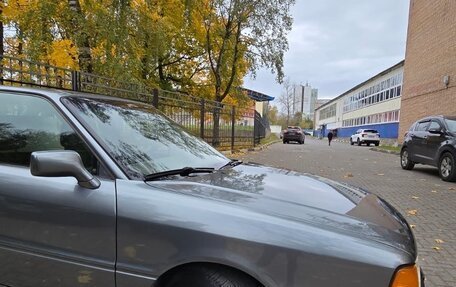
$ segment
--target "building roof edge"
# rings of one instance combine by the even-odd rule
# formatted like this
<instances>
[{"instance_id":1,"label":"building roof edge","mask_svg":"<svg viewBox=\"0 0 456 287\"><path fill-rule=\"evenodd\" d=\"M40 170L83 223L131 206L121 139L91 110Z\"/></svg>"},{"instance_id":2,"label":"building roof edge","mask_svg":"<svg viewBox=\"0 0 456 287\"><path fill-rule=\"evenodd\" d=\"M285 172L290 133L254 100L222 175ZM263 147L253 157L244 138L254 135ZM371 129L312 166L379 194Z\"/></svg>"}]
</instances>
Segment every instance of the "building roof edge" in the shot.
<instances>
[{"instance_id":1,"label":"building roof edge","mask_svg":"<svg viewBox=\"0 0 456 287\"><path fill-rule=\"evenodd\" d=\"M317 108L315 111L320 110L331 104L337 100L345 96L350 93L369 82L386 74L387 74L393 70L400 67L405 65L404 64L405 60L401 60L401 61L394 65L384 70L370 78L345 92L338 96L332 99L328 102Z\"/></svg>"}]
</instances>

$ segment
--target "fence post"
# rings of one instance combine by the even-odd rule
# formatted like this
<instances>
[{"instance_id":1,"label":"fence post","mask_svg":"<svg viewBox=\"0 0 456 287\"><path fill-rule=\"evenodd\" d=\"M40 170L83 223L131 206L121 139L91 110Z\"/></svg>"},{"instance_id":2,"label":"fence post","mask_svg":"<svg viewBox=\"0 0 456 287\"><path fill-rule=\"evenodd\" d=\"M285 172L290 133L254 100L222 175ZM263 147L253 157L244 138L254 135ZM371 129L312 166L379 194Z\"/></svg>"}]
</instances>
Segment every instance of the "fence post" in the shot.
<instances>
[{"instance_id":1,"label":"fence post","mask_svg":"<svg viewBox=\"0 0 456 287\"><path fill-rule=\"evenodd\" d=\"M75 71L71 71L71 76L72 90L75 91L81 91L80 73L81 72Z\"/></svg>"},{"instance_id":2,"label":"fence post","mask_svg":"<svg viewBox=\"0 0 456 287\"><path fill-rule=\"evenodd\" d=\"M205 100L203 99L201 99L200 106L200 136L204 141L204 137L205 119Z\"/></svg>"},{"instance_id":3,"label":"fence post","mask_svg":"<svg viewBox=\"0 0 456 287\"><path fill-rule=\"evenodd\" d=\"M253 140L253 147L255 147L257 143L257 139L258 127L259 129L258 124L258 119L257 121L256 111L254 111L254 123Z\"/></svg>"},{"instance_id":4,"label":"fence post","mask_svg":"<svg viewBox=\"0 0 456 287\"><path fill-rule=\"evenodd\" d=\"M231 117L231 150L232 154L234 152L235 138L235 106L232 106Z\"/></svg>"},{"instance_id":5,"label":"fence post","mask_svg":"<svg viewBox=\"0 0 456 287\"><path fill-rule=\"evenodd\" d=\"M159 90L156 88L154 88L153 91L153 95L152 104L154 107L158 109L159 101Z\"/></svg>"},{"instance_id":6,"label":"fence post","mask_svg":"<svg viewBox=\"0 0 456 287\"><path fill-rule=\"evenodd\" d=\"M3 79L3 63L4 57L3 59L4 54L3 50L3 46L2 44L0 48L2 49L0 54L0 85L3 85L4 84ZM0 31L1 32L3 33L3 31ZM2 38L3 40L3 37Z\"/></svg>"}]
</instances>

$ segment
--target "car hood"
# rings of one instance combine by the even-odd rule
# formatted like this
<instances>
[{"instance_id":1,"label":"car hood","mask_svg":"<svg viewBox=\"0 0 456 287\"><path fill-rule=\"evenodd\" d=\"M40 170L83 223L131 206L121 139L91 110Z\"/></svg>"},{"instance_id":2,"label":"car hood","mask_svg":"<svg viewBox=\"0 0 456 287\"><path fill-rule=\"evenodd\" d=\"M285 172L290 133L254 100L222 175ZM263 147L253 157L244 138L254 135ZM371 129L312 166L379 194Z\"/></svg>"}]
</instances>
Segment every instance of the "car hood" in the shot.
<instances>
[{"instance_id":1,"label":"car hood","mask_svg":"<svg viewBox=\"0 0 456 287\"><path fill-rule=\"evenodd\" d=\"M251 164L243 164L232 168L223 169L210 174L200 175L189 177L176 177L172 180L149 181L148 185L174 192L207 199L220 201L246 208L253 211L283 218L348 235L379 242L407 252L415 258L416 254L415 242L409 226L401 215L392 207L382 199L363 190L320 177L287 170Z\"/></svg>"}]
</instances>

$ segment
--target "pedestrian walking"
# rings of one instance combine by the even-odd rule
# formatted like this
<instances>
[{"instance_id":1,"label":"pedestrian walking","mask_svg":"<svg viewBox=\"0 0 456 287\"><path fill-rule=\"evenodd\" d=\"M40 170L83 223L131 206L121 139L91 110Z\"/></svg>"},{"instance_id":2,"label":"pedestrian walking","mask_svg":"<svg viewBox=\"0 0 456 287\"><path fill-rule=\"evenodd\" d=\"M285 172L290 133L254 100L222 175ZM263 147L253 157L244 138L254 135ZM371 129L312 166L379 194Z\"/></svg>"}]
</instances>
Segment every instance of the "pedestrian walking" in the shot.
<instances>
[{"instance_id":1,"label":"pedestrian walking","mask_svg":"<svg viewBox=\"0 0 456 287\"><path fill-rule=\"evenodd\" d=\"M329 146L331 145L332 137L333 139L333 134L331 130L328 132L328 136L327 134L328 138Z\"/></svg>"}]
</instances>

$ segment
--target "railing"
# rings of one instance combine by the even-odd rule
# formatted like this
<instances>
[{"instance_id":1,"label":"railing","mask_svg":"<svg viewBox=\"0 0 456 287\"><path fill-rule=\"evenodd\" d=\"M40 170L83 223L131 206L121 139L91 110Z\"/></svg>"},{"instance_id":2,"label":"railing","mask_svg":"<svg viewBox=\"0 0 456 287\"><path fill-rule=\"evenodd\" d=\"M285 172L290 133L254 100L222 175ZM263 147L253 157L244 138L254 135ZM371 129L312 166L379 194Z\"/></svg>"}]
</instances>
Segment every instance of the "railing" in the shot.
<instances>
[{"instance_id":1,"label":"railing","mask_svg":"<svg viewBox=\"0 0 456 287\"><path fill-rule=\"evenodd\" d=\"M52 88L101 94L137 100L152 104L170 118L185 128L191 133L201 138L221 150L247 148L254 146L265 136L266 125L260 115L252 108L245 108L221 103L181 93L150 88L139 83L125 82L93 74L85 73L18 58L6 56L0 56L0 84L18 86L31 86Z\"/></svg>"},{"instance_id":2,"label":"railing","mask_svg":"<svg viewBox=\"0 0 456 287\"><path fill-rule=\"evenodd\" d=\"M57 67L41 63L33 62L28 60L6 56L0 56L1 61L0 66L0 84L7 84L21 86L36 86L71 90L73 89L74 77L75 71L59 67Z\"/></svg>"}]
</instances>

